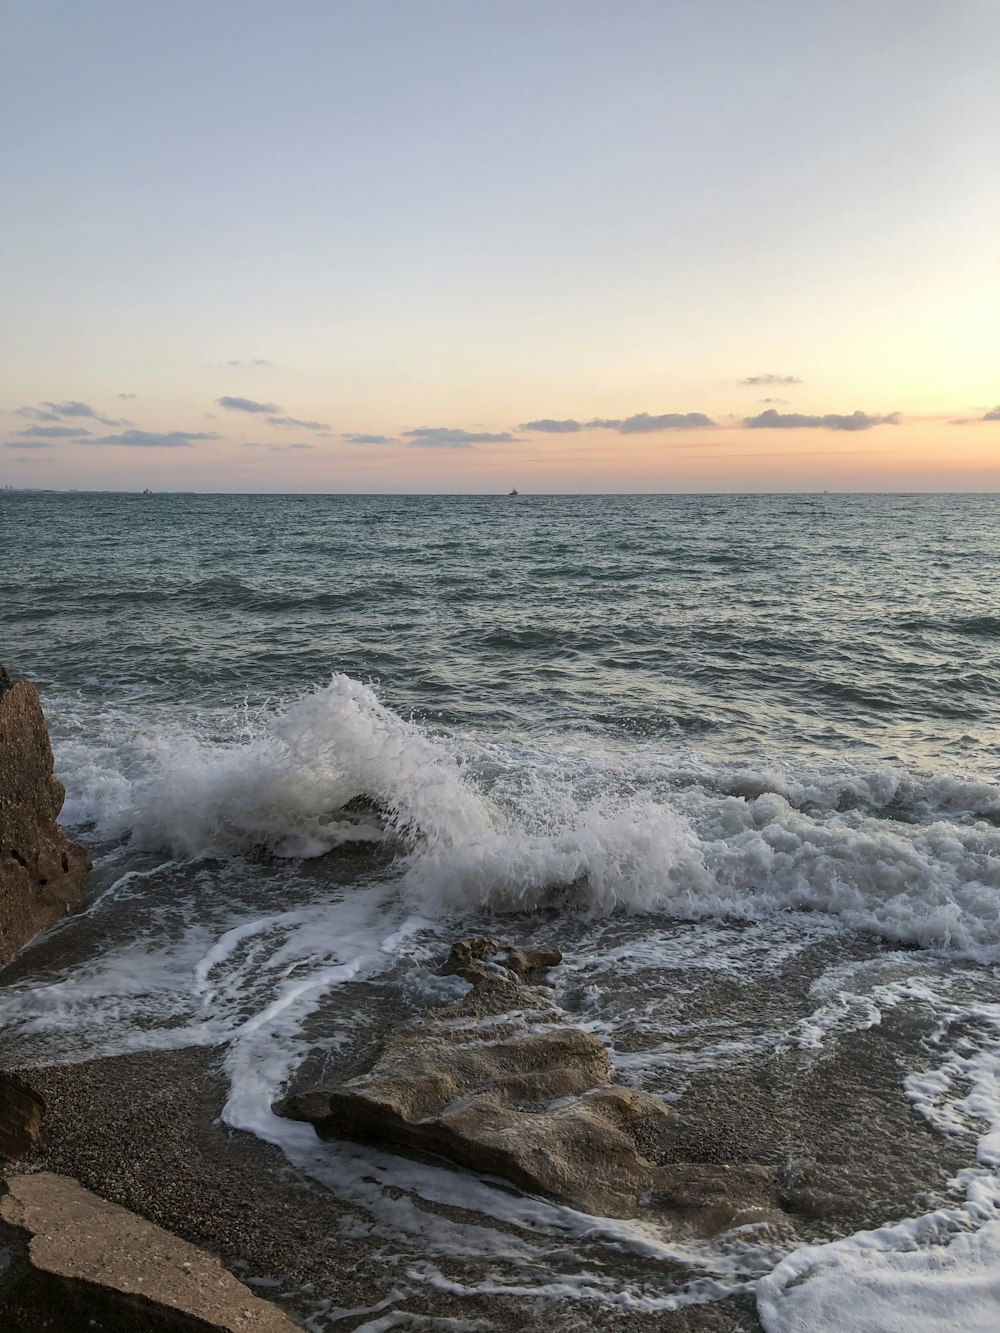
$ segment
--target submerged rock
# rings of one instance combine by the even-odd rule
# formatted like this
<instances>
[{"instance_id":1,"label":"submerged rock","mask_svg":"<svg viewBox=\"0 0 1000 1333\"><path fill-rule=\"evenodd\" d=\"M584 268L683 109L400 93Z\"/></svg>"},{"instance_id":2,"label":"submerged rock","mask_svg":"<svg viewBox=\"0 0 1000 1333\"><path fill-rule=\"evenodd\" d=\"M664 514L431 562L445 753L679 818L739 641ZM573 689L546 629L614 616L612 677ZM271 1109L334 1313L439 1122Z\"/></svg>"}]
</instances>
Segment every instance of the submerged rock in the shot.
<instances>
[{"instance_id":1,"label":"submerged rock","mask_svg":"<svg viewBox=\"0 0 1000 1333\"><path fill-rule=\"evenodd\" d=\"M528 951L486 937L457 941L441 973L462 978L472 987L456 1004L433 1009L391 1034L370 1071L345 1082L291 1095L276 1110L313 1124L322 1136L372 1142L437 1153L470 1170L501 1176L529 1192L542 1193L591 1213L624 1217L655 1213L675 1221L680 1229L703 1233L773 1217L775 1193L773 1172L757 1165L659 1164L650 1158L646 1144L671 1113L659 1097L616 1083L607 1050L594 1035L564 1022L536 981L536 972L562 961L558 950Z\"/></svg>"},{"instance_id":2,"label":"submerged rock","mask_svg":"<svg viewBox=\"0 0 1000 1333\"><path fill-rule=\"evenodd\" d=\"M53 774L53 757L37 691L27 681L12 682L6 671L0 666L0 967L30 938L77 906L83 898L91 862L84 848L66 837L56 823L64 798L63 786Z\"/></svg>"},{"instance_id":3,"label":"submerged rock","mask_svg":"<svg viewBox=\"0 0 1000 1333\"><path fill-rule=\"evenodd\" d=\"M6 1249L9 1261L0 1270L0 1327L15 1333L75 1333L83 1328L116 1333L294 1333L296 1326L275 1306L256 1297L212 1256L121 1207L102 1200L70 1178L45 1172L10 1176L0 1200L0 1255Z\"/></svg>"}]
</instances>

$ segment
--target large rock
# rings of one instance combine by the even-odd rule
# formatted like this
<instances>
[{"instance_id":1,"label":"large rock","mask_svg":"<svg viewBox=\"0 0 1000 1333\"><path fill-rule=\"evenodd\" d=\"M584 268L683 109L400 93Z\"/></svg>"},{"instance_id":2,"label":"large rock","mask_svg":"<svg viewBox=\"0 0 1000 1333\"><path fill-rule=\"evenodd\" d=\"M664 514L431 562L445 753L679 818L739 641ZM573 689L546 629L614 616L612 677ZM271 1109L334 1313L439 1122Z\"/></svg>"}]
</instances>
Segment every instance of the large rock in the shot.
<instances>
[{"instance_id":1,"label":"large rock","mask_svg":"<svg viewBox=\"0 0 1000 1333\"><path fill-rule=\"evenodd\" d=\"M24 1080L14 1075L0 1073L0 1159L14 1160L25 1154L37 1141L40 1133L45 1107L44 1099Z\"/></svg>"},{"instance_id":2,"label":"large rock","mask_svg":"<svg viewBox=\"0 0 1000 1333\"><path fill-rule=\"evenodd\" d=\"M67 838L56 823L64 798L63 786L53 774L53 758L37 691L29 682L12 682L6 671L0 666L0 968L30 938L77 906L83 897L91 861L83 847Z\"/></svg>"},{"instance_id":3,"label":"large rock","mask_svg":"<svg viewBox=\"0 0 1000 1333\"><path fill-rule=\"evenodd\" d=\"M670 1110L658 1097L616 1083L606 1049L594 1035L565 1023L542 989L530 984L537 970L560 962L558 950L527 952L489 938L458 941L443 971L471 982L471 991L453 1005L433 1009L392 1033L370 1071L341 1083L294 1094L275 1109L313 1124L320 1134L434 1152L475 1171L502 1176L527 1191L546 1194L591 1213L628 1217L654 1213L686 1232L710 1233L739 1223L772 1220L775 1194L773 1172L755 1165L662 1164L648 1156L651 1139L660 1137Z\"/></svg>"},{"instance_id":4,"label":"large rock","mask_svg":"<svg viewBox=\"0 0 1000 1333\"><path fill-rule=\"evenodd\" d=\"M295 1333L296 1327L276 1306L258 1298L207 1253L118 1206L102 1200L71 1179L47 1172L9 1176L0 1204L0 1258L6 1248L10 1261L0 1268L0 1327L11 1333L76 1333L87 1329L102 1333Z\"/></svg>"}]
</instances>

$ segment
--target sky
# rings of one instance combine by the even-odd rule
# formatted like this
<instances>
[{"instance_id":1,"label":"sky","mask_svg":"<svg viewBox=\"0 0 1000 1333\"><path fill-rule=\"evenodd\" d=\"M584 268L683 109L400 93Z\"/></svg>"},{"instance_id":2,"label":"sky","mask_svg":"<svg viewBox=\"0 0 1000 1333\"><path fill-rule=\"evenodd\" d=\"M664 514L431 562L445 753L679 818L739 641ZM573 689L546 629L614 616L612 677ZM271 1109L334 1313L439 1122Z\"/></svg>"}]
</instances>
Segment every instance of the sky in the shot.
<instances>
[{"instance_id":1,"label":"sky","mask_svg":"<svg viewBox=\"0 0 1000 1333\"><path fill-rule=\"evenodd\" d=\"M64 488L274 492L1000 491L1000 2L984 0L284 0L0 0L0 302L0 484Z\"/></svg>"}]
</instances>

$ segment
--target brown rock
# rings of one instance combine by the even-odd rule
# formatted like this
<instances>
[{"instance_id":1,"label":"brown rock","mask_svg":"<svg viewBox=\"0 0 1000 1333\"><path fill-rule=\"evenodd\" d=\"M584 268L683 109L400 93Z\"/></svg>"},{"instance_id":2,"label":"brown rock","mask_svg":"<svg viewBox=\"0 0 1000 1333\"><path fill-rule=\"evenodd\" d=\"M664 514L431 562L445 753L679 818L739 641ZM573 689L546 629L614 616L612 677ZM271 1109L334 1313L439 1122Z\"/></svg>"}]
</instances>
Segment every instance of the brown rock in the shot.
<instances>
[{"instance_id":1,"label":"brown rock","mask_svg":"<svg viewBox=\"0 0 1000 1333\"><path fill-rule=\"evenodd\" d=\"M14 1160L24 1155L36 1142L40 1133L45 1106L44 1098L21 1079L11 1074L0 1074L0 1159Z\"/></svg>"},{"instance_id":2,"label":"brown rock","mask_svg":"<svg viewBox=\"0 0 1000 1333\"><path fill-rule=\"evenodd\" d=\"M73 1333L89 1328L104 1333L294 1333L296 1326L275 1305L260 1299L205 1252L120 1207L102 1200L70 1178L47 1173L9 1176L0 1204L0 1243L10 1248L11 1262L0 1275L0 1326L11 1333Z\"/></svg>"},{"instance_id":3,"label":"brown rock","mask_svg":"<svg viewBox=\"0 0 1000 1333\"><path fill-rule=\"evenodd\" d=\"M457 1004L434 1009L390 1036L371 1070L346 1082L292 1095L276 1110L312 1123L323 1136L376 1142L442 1154L463 1167L506 1178L527 1191L550 1195L585 1211L614 1216L635 1216L652 1211L675 1222L680 1230L712 1232L743 1222L770 1220L775 1198L773 1172L754 1165L707 1167L698 1164L660 1165L647 1157L643 1142L671 1113L658 1097L616 1084L607 1051L595 1036L564 1023L542 990L523 984L538 970L561 960L558 950L528 952L486 937L456 942L442 972L470 980L473 989Z\"/></svg>"},{"instance_id":4,"label":"brown rock","mask_svg":"<svg viewBox=\"0 0 1000 1333\"><path fill-rule=\"evenodd\" d=\"M77 906L83 898L91 862L84 848L68 839L56 823L64 798L63 786L53 774L53 757L37 692L28 682L13 682L0 666L0 967L30 938Z\"/></svg>"}]
</instances>

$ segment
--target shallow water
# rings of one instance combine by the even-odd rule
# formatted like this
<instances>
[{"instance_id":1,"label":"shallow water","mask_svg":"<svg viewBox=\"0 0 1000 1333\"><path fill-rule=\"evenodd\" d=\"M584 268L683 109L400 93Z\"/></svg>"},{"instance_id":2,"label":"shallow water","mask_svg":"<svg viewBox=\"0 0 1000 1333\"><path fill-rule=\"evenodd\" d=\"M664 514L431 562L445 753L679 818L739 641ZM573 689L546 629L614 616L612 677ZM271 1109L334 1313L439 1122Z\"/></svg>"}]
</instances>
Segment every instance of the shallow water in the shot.
<instances>
[{"instance_id":1,"label":"shallow water","mask_svg":"<svg viewBox=\"0 0 1000 1333\"><path fill-rule=\"evenodd\" d=\"M995 1328L1000 1295L989 1277L1000 1248L1000 734L997 497L917 496L387 498L1 494L3 661L41 686L71 823L94 847L98 864L90 908L10 967L0 1005L11 1065L199 1043L225 1051L229 1124L279 1144L296 1167L330 1184L431 1289L486 1292L536 1310L557 1295L600 1321L753 1290L767 1330ZM599 1221L428 1165L316 1140L310 1128L275 1118L269 1106L301 1069L345 1069L367 1051L388 1008L413 1014L437 996L434 969L456 934L483 929L562 944L567 959L553 976L557 1004L608 1042L620 1077L668 1098L677 1113L676 1146L696 1159L766 1161L783 1172L788 1233L685 1243L644 1223Z\"/></svg>"}]
</instances>

